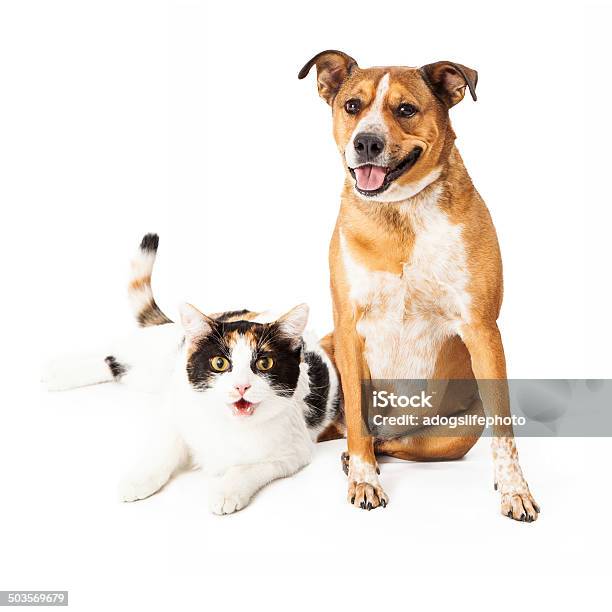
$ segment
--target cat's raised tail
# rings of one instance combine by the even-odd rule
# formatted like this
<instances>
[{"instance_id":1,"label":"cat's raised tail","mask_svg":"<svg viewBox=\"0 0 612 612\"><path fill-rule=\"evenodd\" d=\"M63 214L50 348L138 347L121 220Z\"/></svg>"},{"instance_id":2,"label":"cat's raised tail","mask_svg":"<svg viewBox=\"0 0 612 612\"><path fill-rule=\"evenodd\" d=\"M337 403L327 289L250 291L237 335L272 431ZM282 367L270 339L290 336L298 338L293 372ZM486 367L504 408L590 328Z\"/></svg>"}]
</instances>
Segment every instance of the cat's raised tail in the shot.
<instances>
[{"instance_id":1,"label":"cat's raised tail","mask_svg":"<svg viewBox=\"0 0 612 612\"><path fill-rule=\"evenodd\" d=\"M154 298L151 283L151 277L159 243L159 235L152 233L148 233L143 237L138 250L131 263L131 275L128 287L128 298L134 316L139 326L144 327L173 323L158 306Z\"/></svg>"}]
</instances>

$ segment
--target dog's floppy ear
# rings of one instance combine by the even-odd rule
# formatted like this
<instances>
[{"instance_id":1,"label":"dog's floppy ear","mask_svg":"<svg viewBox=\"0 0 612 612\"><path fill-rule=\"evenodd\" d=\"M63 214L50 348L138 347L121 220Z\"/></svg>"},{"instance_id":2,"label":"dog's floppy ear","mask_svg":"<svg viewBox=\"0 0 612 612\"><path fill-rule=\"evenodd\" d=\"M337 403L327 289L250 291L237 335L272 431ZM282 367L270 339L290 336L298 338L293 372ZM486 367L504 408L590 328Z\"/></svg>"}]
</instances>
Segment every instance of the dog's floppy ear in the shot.
<instances>
[{"instance_id":1,"label":"dog's floppy ear","mask_svg":"<svg viewBox=\"0 0 612 612\"><path fill-rule=\"evenodd\" d=\"M424 79L435 95L449 108L453 106L462 100L464 96L466 87L469 89L472 98L475 102L477 98L475 90L478 78L478 72L460 64L448 61L442 61L423 66L420 70Z\"/></svg>"},{"instance_id":2,"label":"dog's floppy ear","mask_svg":"<svg viewBox=\"0 0 612 612\"><path fill-rule=\"evenodd\" d=\"M306 77L313 65L316 65L317 73L317 85L319 94L327 103L331 105L335 96L339 90L341 85L355 67L357 67L357 62L351 57L341 51L331 50L327 50L317 54L305 64L298 74L298 78L302 79Z\"/></svg>"}]
</instances>

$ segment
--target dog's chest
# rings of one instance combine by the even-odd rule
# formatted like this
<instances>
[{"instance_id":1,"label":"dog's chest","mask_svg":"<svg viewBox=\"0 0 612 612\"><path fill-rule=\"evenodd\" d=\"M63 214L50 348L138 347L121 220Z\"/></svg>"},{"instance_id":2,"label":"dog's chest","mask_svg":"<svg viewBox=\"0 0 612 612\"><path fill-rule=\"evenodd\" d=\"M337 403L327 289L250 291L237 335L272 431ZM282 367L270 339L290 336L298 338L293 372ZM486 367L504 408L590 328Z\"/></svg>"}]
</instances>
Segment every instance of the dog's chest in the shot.
<instances>
[{"instance_id":1,"label":"dog's chest","mask_svg":"<svg viewBox=\"0 0 612 612\"><path fill-rule=\"evenodd\" d=\"M467 288L469 279L464 242L461 235L461 226L452 224L445 213L431 201L406 212L414 231L414 243L408 261L404 262L401 274L370 270L351 257L350 246L341 235L342 254L350 288L350 298L362 314L357 324L357 331L365 340L365 355L372 378L427 378L433 375L438 354L442 344L448 337L457 333L459 323L469 319L470 298Z\"/></svg>"}]
</instances>

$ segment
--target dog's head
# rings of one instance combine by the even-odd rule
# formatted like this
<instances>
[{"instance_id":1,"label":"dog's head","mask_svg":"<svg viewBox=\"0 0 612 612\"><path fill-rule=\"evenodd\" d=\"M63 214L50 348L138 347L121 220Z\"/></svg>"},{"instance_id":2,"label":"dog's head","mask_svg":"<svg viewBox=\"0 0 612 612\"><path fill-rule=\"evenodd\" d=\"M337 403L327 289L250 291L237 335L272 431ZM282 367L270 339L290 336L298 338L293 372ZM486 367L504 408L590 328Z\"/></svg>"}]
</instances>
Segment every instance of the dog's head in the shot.
<instances>
[{"instance_id":1,"label":"dog's head","mask_svg":"<svg viewBox=\"0 0 612 612\"><path fill-rule=\"evenodd\" d=\"M314 65L317 70L317 83L319 94L332 108L334 136L347 168L354 182L354 189L363 198L389 202L403 200L416 194L439 175L441 165L448 154L454 137L448 116L448 110L463 99L466 87L476 101L477 71L447 60L418 68L394 67L359 68L355 60L343 52L330 50L317 54L303 67L298 76L303 79Z\"/></svg>"}]
</instances>

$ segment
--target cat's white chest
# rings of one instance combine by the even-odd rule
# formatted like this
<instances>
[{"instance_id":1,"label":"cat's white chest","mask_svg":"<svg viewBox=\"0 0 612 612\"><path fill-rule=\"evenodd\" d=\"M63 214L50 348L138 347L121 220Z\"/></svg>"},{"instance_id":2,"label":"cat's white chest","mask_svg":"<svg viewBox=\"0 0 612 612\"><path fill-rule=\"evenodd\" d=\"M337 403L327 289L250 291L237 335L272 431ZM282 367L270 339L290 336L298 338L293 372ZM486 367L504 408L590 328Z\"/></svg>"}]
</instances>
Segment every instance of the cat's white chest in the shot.
<instances>
[{"instance_id":1,"label":"cat's white chest","mask_svg":"<svg viewBox=\"0 0 612 612\"><path fill-rule=\"evenodd\" d=\"M456 334L460 322L469 320L470 295L467 290L469 280L464 243L461 234L461 226L452 224L432 199L406 210L415 233L415 242L408 262L404 262L401 274L369 270L354 259L344 235L340 236L343 261L350 285L350 299L365 312L357 324L357 331L365 340L365 355L372 378L427 378L433 375L437 357L442 344L449 336Z\"/></svg>"},{"instance_id":2,"label":"cat's white chest","mask_svg":"<svg viewBox=\"0 0 612 612\"><path fill-rule=\"evenodd\" d=\"M176 397L176 402L171 411L174 423L190 451L193 463L210 475L219 475L235 465L249 465L281 460L289 455L300 458L300 466L309 463L312 443L302 415L302 404L298 401L282 400L286 405L285 410L279 415L262 422L250 417L228 417L224 412L230 409L226 406L220 405L216 398L204 399L201 395L188 390L182 390Z\"/></svg>"}]
</instances>

